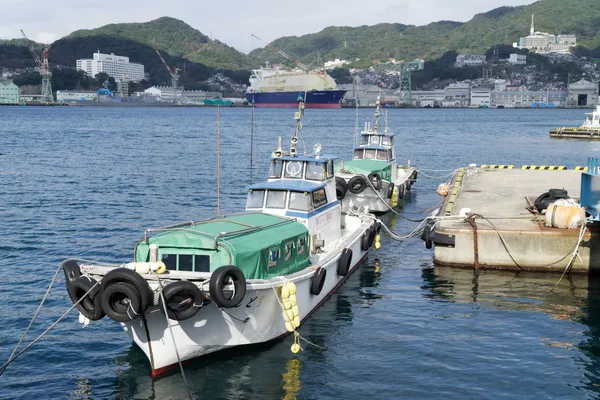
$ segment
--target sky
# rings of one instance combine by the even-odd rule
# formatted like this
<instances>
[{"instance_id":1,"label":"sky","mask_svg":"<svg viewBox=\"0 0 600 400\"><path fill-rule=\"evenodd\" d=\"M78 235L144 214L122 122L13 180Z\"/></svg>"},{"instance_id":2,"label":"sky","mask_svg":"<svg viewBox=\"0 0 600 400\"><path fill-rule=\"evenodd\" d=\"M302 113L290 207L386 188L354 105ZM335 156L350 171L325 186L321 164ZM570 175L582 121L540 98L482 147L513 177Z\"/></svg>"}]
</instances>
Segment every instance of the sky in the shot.
<instances>
[{"instance_id":1,"label":"sky","mask_svg":"<svg viewBox=\"0 0 600 400\"><path fill-rule=\"evenodd\" d=\"M144 22L164 16L178 18L204 33L241 51L247 52L283 36L296 36L317 32L328 26L349 26L372 25L384 22L393 22L411 25L422 25L439 20L468 21L477 13L485 12L501 6L514 6L532 3L533 0L390 0L375 3L362 0L228 0L224 1L206 0L197 1L187 0L172 0L168 1L148 0L125 1L111 0L60 0L53 2L38 0L0 0L0 12L3 17L0 26L0 39L21 38L20 29L24 30L30 39L47 44L76 30L96 28L110 23L131 22ZM258 36L262 41L252 38L251 34Z\"/></svg>"}]
</instances>

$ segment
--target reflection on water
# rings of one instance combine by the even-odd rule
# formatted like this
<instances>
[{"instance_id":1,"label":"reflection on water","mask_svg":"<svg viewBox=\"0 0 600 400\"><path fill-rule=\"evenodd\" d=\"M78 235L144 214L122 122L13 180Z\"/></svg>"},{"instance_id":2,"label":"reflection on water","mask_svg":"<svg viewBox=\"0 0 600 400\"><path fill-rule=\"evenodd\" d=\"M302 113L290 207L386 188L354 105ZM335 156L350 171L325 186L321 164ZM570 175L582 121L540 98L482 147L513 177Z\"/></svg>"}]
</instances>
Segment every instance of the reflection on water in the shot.
<instances>
[{"instance_id":1,"label":"reflection on water","mask_svg":"<svg viewBox=\"0 0 600 400\"><path fill-rule=\"evenodd\" d=\"M300 360L296 358L293 358L287 361L286 367L286 371L283 375L283 388L285 392L284 400L295 400L301 388L301 383L300 376L302 364Z\"/></svg>"}]
</instances>

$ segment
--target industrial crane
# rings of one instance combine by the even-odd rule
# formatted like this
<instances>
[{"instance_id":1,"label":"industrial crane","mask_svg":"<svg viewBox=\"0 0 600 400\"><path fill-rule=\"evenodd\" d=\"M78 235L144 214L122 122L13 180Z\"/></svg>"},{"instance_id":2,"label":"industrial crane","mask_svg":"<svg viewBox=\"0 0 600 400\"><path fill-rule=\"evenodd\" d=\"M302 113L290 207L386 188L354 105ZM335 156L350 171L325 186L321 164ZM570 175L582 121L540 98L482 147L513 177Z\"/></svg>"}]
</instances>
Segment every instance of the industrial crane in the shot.
<instances>
[{"instance_id":1,"label":"industrial crane","mask_svg":"<svg viewBox=\"0 0 600 400\"><path fill-rule=\"evenodd\" d=\"M29 49L34 59L36 65L35 70L41 75L42 79L42 89L41 102L54 102L52 91L51 82L52 72L51 72L48 60L48 53L50 46L45 47L42 51L41 57L35 49L32 42L26 35L22 29L21 31L22 35L25 39L29 41Z\"/></svg>"},{"instance_id":2,"label":"industrial crane","mask_svg":"<svg viewBox=\"0 0 600 400\"><path fill-rule=\"evenodd\" d=\"M172 79L172 85L174 100L175 102L178 96L178 89L179 73L180 69L176 67L171 68L166 62L165 60L157 49L155 49L156 53L157 53Z\"/></svg>"},{"instance_id":3,"label":"industrial crane","mask_svg":"<svg viewBox=\"0 0 600 400\"><path fill-rule=\"evenodd\" d=\"M267 47L271 48L274 52L282 56L288 60L292 62L304 71L307 72L311 69L310 68L296 59L291 57L280 49L270 44L267 44ZM252 36L262 42L262 39L261 39L257 36L253 34L251 34Z\"/></svg>"},{"instance_id":4,"label":"industrial crane","mask_svg":"<svg viewBox=\"0 0 600 400\"><path fill-rule=\"evenodd\" d=\"M414 61L406 62L402 61L395 64L388 63L380 65L380 68L389 71L397 72L399 76L399 88L395 93L397 96L397 101L398 105L405 105L412 106L412 72L424 69L424 59L415 59Z\"/></svg>"}]
</instances>

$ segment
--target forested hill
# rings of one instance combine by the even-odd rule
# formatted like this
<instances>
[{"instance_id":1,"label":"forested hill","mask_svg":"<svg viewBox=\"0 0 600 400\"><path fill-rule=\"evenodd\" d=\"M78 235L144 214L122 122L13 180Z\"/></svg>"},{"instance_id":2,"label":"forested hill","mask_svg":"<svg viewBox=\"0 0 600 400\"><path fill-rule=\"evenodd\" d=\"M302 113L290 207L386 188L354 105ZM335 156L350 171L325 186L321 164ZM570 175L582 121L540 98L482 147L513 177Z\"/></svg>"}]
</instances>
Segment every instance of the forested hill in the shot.
<instances>
[{"instance_id":1,"label":"forested hill","mask_svg":"<svg viewBox=\"0 0 600 400\"><path fill-rule=\"evenodd\" d=\"M421 26L416 26L397 24L380 24L372 26L348 27L329 27L317 33L295 37L285 37L275 40L272 44L286 52L299 58L306 63L314 63L319 58L327 60L337 58L351 60L358 58L372 60L394 58L407 60L417 58L434 59L449 51L472 53L482 53L496 44L511 44L529 33L531 14L535 14L536 30L557 34L575 33L578 37L578 43L588 48L600 47L600 3L596 0L542 0L526 6L514 7L503 7L484 13L475 15L473 19L465 23L443 21ZM265 48L255 50L249 54L262 59L276 60L271 50Z\"/></svg>"}]
</instances>

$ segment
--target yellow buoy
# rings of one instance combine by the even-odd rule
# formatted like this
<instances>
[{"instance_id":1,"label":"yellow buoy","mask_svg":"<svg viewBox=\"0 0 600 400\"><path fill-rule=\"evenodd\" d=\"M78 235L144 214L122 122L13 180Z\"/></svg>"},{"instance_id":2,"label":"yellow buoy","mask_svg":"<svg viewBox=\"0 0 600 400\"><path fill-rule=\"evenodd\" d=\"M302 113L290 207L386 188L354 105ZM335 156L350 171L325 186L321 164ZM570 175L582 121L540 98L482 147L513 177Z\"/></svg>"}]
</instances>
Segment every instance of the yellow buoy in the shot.
<instances>
[{"instance_id":1,"label":"yellow buoy","mask_svg":"<svg viewBox=\"0 0 600 400\"><path fill-rule=\"evenodd\" d=\"M290 293L288 288L286 284L284 284L281 289L281 295L282 299L285 299L289 298Z\"/></svg>"},{"instance_id":2,"label":"yellow buoy","mask_svg":"<svg viewBox=\"0 0 600 400\"><path fill-rule=\"evenodd\" d=\"M295 328L293 326L291 322L285 322L285 326L287 331L290 332L294 332Z\"/></svg>"},{"instance_id":3,"label":"yellow buoy","mask_svg":"<svg viewBox=\"0 0 600 400\"><path fill-rule=\"evenodd\" d=\"M392 207L396 207L398 203L398 189L396 185L393 190L391 201L391 205Z\"/></svg>"},{"instance_id":4,"label":"yellow buoy","mask_svg":"<svg viewBox=\"0 0 600 400\"><path fill-rule=\"evenodd\" d=\"M375 237L375 243L374 245L376 249L380 249L381 247L380 238L380 234L377 234Z\"/></svg>"},{"instance_id":5,"label":"yellow buoy","mask_svg":"<svg viewBox=\"0 0 600 400\"><path fill-rule=\"evenodd\" d=\"M293 324L297 329L300 325L300 320L299 316L295 316L297 317L294 317L292 323L293 321Z\"/></svg>"},{"instance_id":6,"label":"yellow buoy","mask_svg":"<svg viewBox=\"0 0 600 400\"><path fill-rule=\"evenodd\" d=\"M288 285L289 293L290 295L294 295L296 292L296 285L292 282L288 282L287 287Z\"/></svg>"},{"instance_id":7,"label":"yellow buoy","mask_svg":"<svg viewBox=\"0 0 600 400\"><path fill-rule=\"evenodd\" d=\"M294 319L294 315L292 310L290 309L289 309L285 311L288 318L288 320L292 321Z\"/></svg>"},{"instance_id":8,"label":"yellow buoy","mask_svg":"<svg viewBox=\"0 0 600 400\"><path fill-rule=\"evenodd\" d=\"M297 300L296 295L292 295L289 297L289 301L292 307L297 305Z\"/></svg>"},{"instance_id":9,"label":"yellow buoy","mask_svg":"<svg viewBox=\"0 0 600 400\"><path fill-rule=\"evenodd\" d=\"M299 308L296 304L296 306L293 306L292 309L293 316L296 317L299 315Z\"/></svg>"},{"instance_id":10,"label":"yellow buoy","mask_svg":"<svg viewBox=\"0 0 600 400\"><path fill-rule=\"evenodd\" d=\"M301 349L299 344L298 343L294 343L291 347L291 351L295 354L299 352L300 350Z\"/></svg>"},{"instance_id":11,"label":"yellow buoy","mask_svg":"<svg viewBox=\"0 0 600 400\"><path fill-rule=\"evenodd\" d=\"M289 298L287 299L283 299L282 301L284 309L286 309L286 310L291 308L292 306Z\"/></svg>"},{"instance_id":12,"label":"yellow buoy","mask_svg":"<svg viewBox=\"0 0 600 400\"><path fill-rule=\"evenodd\" d=\"M166 272L167 270L165 263L161 261L157 263L158 267L156 271L157 274L162 274Z\"/></svg>"}]
</instances>

